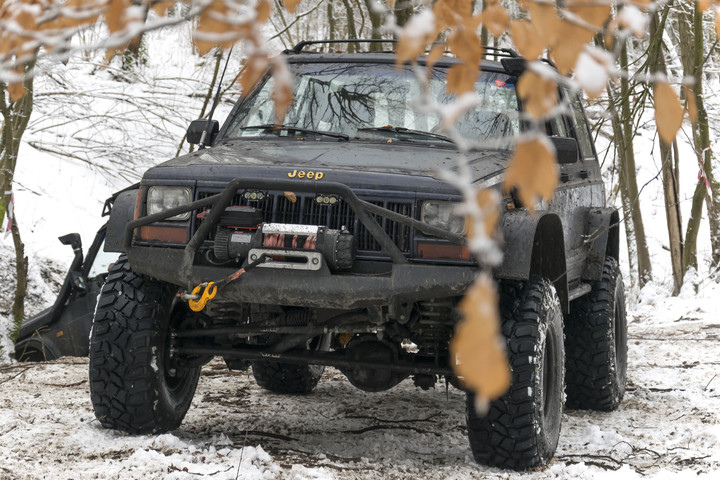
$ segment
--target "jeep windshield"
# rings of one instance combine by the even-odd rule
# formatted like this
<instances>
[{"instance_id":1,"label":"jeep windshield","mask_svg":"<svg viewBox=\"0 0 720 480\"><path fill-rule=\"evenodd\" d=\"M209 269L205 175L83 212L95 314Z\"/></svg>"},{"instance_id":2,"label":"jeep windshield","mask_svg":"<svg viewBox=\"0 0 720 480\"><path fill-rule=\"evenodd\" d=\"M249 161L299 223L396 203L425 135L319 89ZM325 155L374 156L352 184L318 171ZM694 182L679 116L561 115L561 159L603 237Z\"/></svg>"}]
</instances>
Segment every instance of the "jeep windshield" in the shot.
<instances>
[{"instance_id":1,"label":"jeep windshield","mask_svg":"<svg viewBox=\"0 0 720 480\"><path fill-rule=\"evenodd\" d=\"M277 125L272 97L273 79L268 75L235 109L225 138L272 137L284 136L291 138L315 136L319 139L334 140L401 141L405 142L446 143L452 142L441 130L441 115L422 103L422 88L411 67L406 66L399 70L393 64L371 63L290 63L294 77L294 100L282 125ZM515 78L502 73L482 72L475 84L475 91L478 96L478 105L468 111L457 120L456 128L464 138L477 142L487 142L496 147L510 142L497 141L519 133L518 101L515 89ZM440 108L447 108L457 97L446 93L448 68L435 67L430 74L428 94Z\"/></svg>"}]
</instances>

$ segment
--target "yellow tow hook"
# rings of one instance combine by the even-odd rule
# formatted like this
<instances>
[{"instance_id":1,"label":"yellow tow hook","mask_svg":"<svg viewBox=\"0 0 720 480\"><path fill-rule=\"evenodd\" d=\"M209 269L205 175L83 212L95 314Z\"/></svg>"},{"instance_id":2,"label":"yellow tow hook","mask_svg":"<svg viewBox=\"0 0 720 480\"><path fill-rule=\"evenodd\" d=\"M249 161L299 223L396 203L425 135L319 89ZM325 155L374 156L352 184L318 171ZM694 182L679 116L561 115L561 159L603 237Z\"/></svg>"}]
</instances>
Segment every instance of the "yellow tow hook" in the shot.
<instances>
[{"instance_id":1,"label":"yellow tow hook","mask_svg":"<svg viewBox=\"0 0 720 480\"><path fill-rule=\"evenodd\" d=\"M198 285L194 288L191 294L195 299L188 300L188 304L192 311L199 312L203 310L209 300L213 299L216 295L218 287L214 282L209 282ZM203 294L200 294L201 290Z\"/></svg>"}]
</instances>

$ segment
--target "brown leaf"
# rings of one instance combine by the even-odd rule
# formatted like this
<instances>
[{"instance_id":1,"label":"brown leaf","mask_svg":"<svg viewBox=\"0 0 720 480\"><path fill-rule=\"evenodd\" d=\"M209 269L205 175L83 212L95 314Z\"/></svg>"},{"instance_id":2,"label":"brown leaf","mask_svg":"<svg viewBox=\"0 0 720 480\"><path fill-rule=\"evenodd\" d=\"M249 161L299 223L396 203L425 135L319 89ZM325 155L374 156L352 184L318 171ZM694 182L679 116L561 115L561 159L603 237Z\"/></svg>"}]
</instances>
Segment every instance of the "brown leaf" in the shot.
<instances>
[{"instance_id":1,"label":"brown leaf","mask_svg":"<svg viewBox=\"0 0 720 480\"><path fill-rule=\"evenodd\" d=\"M15 102L21 99L27 92L24 86L23 82L17 82L15 83L11 83L7 86L7 90L10 97L11 102Z\"/></svg>"},{"instance_id":2,"label":"brown leaf","mask_svg":"<svg viewBox=\"0 0 720 480\"><path fill-rule=\"evenodd\" d=\"M261 23L265 23L270 17L272 10L272 3L268 0L260 0L256 6L257 14L257 21Z\"/></svg>"},{"instance_id":3,"label":"brown leaf","mask_svg":"<svg viewBox=\"0 0 720 480\"><path fill-rule=\"evenodd\" d=\"M567 75L574 67L580 54L586 45L593 37L593 32L589 30L571 23L565 19L560 21L558 39L552 46L552 58L559 72L563 75Z\"/></svg>"},{"instance_id":4,"label":"brown leaf","mask_svg":"<svg viewBox=\"0 0 720 480\"><path fill-rule=\"evenodd\" d=\"M275 57L273 64L273 77L274 81L273 92L273 97L275 109L276 121L279 124L284 123L284 119L293 99L292 91L293 83L292 75L288 67L284 57Z\"/></svg>"},{"instance_id":5,"label":"brown leaf","mask_svg":"<svg viewBox=\"0 0 720 480\"><path fill-rule=\"evenodd\" d=\"M23 9L18 12L14 17L15 22L22 27L23 30L28 32L36 30L36 17L31 11Z\"/></svg>"},{"instance_id":6,"label":"brown leaf","mask_svg":"<svg viewBox=\"0 0 720 480\"><path fill-rule=\"evenodd\" d=\"M523 101L525 112L537 119L542 118L553 110L557 104L557 83L551 78L546 78L528 69L519 79L516 87L518 95Z\"/></svg>"},{"instance_id":7,"label":"brown leaf","mask_svg":"<svg viewBox=\"0 0 720 480\"><path fill-rule=\"evenodd\" d=\"M503 188L507 193L517 187L518 200L529 210L534 211L536 203L542 200L551 201L558 181L558 177L555 148L546 137L539 139L521 142L517 145L506 171Z\"/></svg>"},{"instance_id":8,"label":"brown leaf","mask_svg":"<svg viewBox=\"0 0 720 480\"><path fill-rule=\"evenodd\" d=\"M482 189L477 192L476 197L476 201L480 209L484 215L484 220L483 224L485 235L490 236L495 230L500 214L498 193L493 190L489 189ZM466 220L468 226L466 235L468 239L472 240L475 236L476 227L472 217L468 217Z\"/></svg>"},{"instance_id":9,"label":"brown leaf","mask_svg":"<svg viewBox=\"0 0 720 480\"><path fill-rule=\"evenodd\" d=\"M448 47L451 52L465 63L470 64L478 65L482 58L484 51L482 44L475 31L463 27L459 27L454 29L448 38L447 43Z\"/></svg>"},{"instance_id":10,"label":"brown leaf","mask_svg":"<svg viewBox=\"0 0 720 480\"><path fill-rule=\"evenodd\" d=\"M716 33L720 38L720 6L715 8L714 16L715 20L715 25Z\"/></svg>"},{"instance_id":11,"label":"brown leaf","mask_svg":"<svg viewBox=\"0 0 720 480\"><path fill-rule=\"evenodd\" d=\"M441 44L438 44L433 46L426 58L426 67L429 73L432 68L437 61L442 57L445 51L445 45Z\"/></svg>"},{"instance_id":12,"label":"brown leaf","mask_svg":"<svg viewBox=\"0 0 720 480\"><path fill-rule=\"evenodd\" d=\"M294 192L286 191L284 193L285 198L290 202L294 204L295 203L297 202L297 196Z\"/></svg>"},{"instance_id":13,"label":"brown leaf","mask_svg":"<svg viewBox=\"0 0 720 480\"><path fill-rule=\"evenodd\" d=\"M714 0L697 0L697 4L700 11L700 12L704 13L712 4Z\"/></svg>"},{"instance_id":14,"label":"brown leaf","mask_svg":"<svg viewBox=\"0 0 720 480\"><path fill-rule=\"evenodd\" d=\"M241 93L243 96L247 96L266 72L269 65L269 58L264 55L256 55L248 58L246 65L239 78L239 82L241 87Z\"/></svg>"},{"instance_id":15,"label":"brown leaf","mask_svg":"<svg viewBox=\"0 0 720 480\"><path fill-rule=\"evenodd\" d=\"M109 0L107 9L105 13L106 23L110 34L118 32L126 27L127 20L125 12L127 8L131 6L132 4L130 0Z\"/></svg>"},{"instance_id":16,"label":"brown leaf","mask_svg":"<svg viewBox=\"0 0 720 480\"><path fill-rule=\"evenodd\" d=\"M441 31L453 26L460 25L465 19L472 17L472 3L467 0L437 0L433 6L433 12L435 16L437 28Z\"/></svg>"},{"instance_id":17,"label":"brown leaf","mask_svg":"<svg viewBox=\"0 0 720 480\"><path fill-rule=\"evenodd\" d=\"M446 89L448 94L452 94L461 95L473 91L475 87L475 82L479 74L479 66L476 64L462 64L453 65L448 71L447 78L447 84Z\"/></svg>"},{"instance_id":18,"label":"brown leaf","mask_svg":"<svg viewBox=\"0 0 720 480\"><path fill-rule=\"evenodd\" d=\"M546 3L539 3L533 2L528 4L528 9L531 15L531 22L537 31L542 44L543 49L557 42L560 18L558 18L557 11L554 5Z\"/></svg>"},{"instance_id":19,"label":"brown leaf","mask_svg":"<svg viewBox=\"0 0 720 480\"><path fill-rule=\"evenodd\" d=\"M510 34L513 42L521 55L529 60L535 60L542 54L544 47L538 32L532 24L526 20L519 21L514 19L510 24Z\"/></svg>"},{"instance_id":20,"label":"brown leaf","mask_svg":"<svg viewBox=\"0 0 720 480\"><path fill-rule=\"evenodd\" d=\"M493 281L489 276L482 274L472 285L459 305L463 320L457 325L455 333L450 343L450 356L455 360L454 369L464 386L474 391L478 396L487 400L494 400L507 391L511 381L510 371L499 327L498 297Z\"/></svg>"},{"instance_id":21,"label":"brown leaf","mask_svg":"<svg viewBox=\"0 0 720 480\"><path fill-rule=\"evenodd\" d=\"M605 3L601 1L590 2L587 0L566 0L565 4L565 8L581 18L586 22L595 27L600 28L606 23L611 12L611 7L609 2Z\"/></svg>"},{"instance_id":22,"label":"brown leaf","mask_svg":"<svg viewBox=\"0 0 720 480\"><path fill-rule=\"evenodd\" d=\"M658 132L662 140L667 144L671 144L675 138L677 132L680 128L682 124L683 114L683 107L674 89L666 82L657 82L654 89L655 116Z\"/></svg>"},{"instance_id":23,"label":"brown leaf","mask_svg":"<svg viewBox=\"0 0 720 480\"><path fill-rule=\"evenodd\" d=\"M694 94L694 90L688 86L684 86L684 89L687 107L688 116L692 124L696 125L698 121L698 113L696 99Z\"/></svg>"},{"instance_id":24,"label":"brown leaf","mask_svg":"<svg viewBox=\"0 0 720 480\"><path fill-rule=\"evenodd\" d=\"M482 19L485 26L495 37L499 37L504 33L508 26L510 19L510 17L506 10L500 5L490 5L482 12Z\"/></svg>"},{"instance_id":25,"label":"brown leaf","mask_svg":"<svg viewBox=\"0 0 720 480\"><path fill-rule=\"evenodd\" d=\"M300 0L284 0L283 3L284 6L287 11L293 14L295 13L297 5L300 3Z\"/></svg>"},{"instance_id":26,"label":"brown leaf","mask_svg":"<svg viewBox=\"0 0 720 480\"><path fill-rule=\"evenodd\" d=\"M173 0L161 0L153 4L152 9L158 16L165 16L170 9L177 3Z\"/></svg>"},{"instance_id":27,"label":"brown leaf","mask_svg":"<svg viewBox=\"0 0 720 480\"><path fill-rule=\"evenodd\" d=\"M225 49L229 49L240 36L240 26L234 26L227 22L220 19L229 18L230 14L229 10L226 4L223 0L214 0L200 16L193 39L195 45L200 55L204 55L210 52L214 47L219 46ZM231 37L231 40L219 41L209 37L215 36Z\"/></svg>"}]
</instances>

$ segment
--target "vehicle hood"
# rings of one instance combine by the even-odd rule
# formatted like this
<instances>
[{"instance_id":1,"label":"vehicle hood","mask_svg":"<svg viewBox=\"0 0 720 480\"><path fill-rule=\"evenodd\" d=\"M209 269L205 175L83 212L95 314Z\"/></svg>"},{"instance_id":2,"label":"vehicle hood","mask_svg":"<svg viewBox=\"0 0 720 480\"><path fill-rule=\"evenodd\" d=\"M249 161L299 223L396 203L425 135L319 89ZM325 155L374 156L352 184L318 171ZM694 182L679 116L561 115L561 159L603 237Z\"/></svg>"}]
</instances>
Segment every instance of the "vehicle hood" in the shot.
<instances>
[{"instance_id":1,"label":"vehicle hood","mask_svg":"<svg viewBox=\"0 0 720 480\"><path fill-rule=\"evenodd\" d=\"M228 180L235 177L268 176L288 178L295 171L323 172L322 181L358 184L359 177L364 177L363 183L380 187L384 184L397 185L397 176L412 177L416 186L427 182L436 183L441 182L440 170L455 170L459 154L457 150L425 144L374 143L358 141L340 142L322 140L318 141L272 140L243 139L230 142L182 156L163 163L147 171L144 178L148 180L157 179L191 179L199 181ZM467 153L468 162L474 182L497 183L510 155L508 151L483 150Z\"/></svg>"}]
</instances>

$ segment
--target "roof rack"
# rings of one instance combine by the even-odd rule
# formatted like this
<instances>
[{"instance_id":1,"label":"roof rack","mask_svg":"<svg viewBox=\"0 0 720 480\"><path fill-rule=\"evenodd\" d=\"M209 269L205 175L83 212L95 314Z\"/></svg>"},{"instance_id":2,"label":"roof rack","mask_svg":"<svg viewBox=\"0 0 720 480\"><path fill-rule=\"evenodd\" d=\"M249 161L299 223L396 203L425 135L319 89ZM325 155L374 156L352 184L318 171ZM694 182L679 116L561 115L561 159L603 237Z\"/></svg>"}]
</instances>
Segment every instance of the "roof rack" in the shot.
<instances>
[{"instance_id":1,"label":"roof rack","mask_svg":"<svg viewBox=\"0 0 720 480\"><path fill-rule=\"evenodd\" d=\"M295 45L292 49L283 51L286 54L301 54L305 47L316 45L363 43L397 43L397 39L339 39L337 40L313 40L303 41ZM513 58L519 57L519 54L513 50L508 48L501 48L489 46L484 46L485 56L495 56Z\"/></svg>"}]
</instances>

